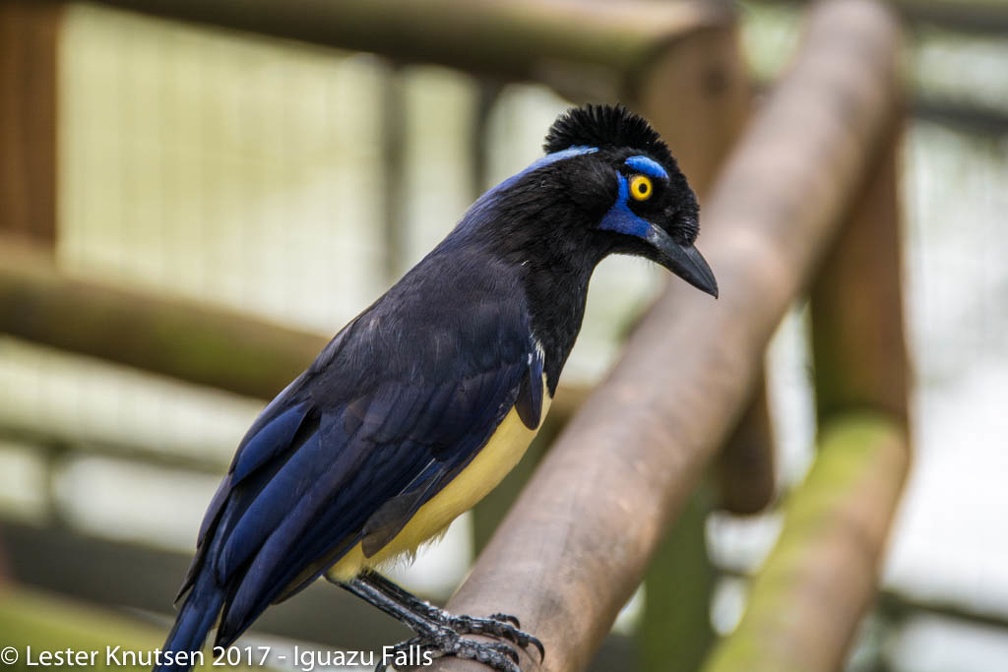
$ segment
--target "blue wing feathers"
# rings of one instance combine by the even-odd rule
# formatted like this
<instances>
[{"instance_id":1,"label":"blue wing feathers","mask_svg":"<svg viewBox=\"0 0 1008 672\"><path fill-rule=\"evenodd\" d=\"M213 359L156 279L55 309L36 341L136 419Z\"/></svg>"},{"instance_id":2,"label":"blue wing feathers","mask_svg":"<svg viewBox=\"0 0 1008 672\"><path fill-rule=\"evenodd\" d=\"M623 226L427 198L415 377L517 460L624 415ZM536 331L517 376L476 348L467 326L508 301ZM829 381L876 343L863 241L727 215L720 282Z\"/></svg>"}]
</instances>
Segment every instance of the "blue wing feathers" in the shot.
<instances>
[{"instance_id":1,"label":"blue wing feathers","mask_svg":"<svg viewBox=\"0 0 1008 672\"><path fill-rule=\"evenodd\" d=\"M224 583L260 549L271 532L284 520L294 514L295 507L300 504L307 490L316 483L313 472L324 462L319 437L317 432L300 446L296 453L274 474L254 499L241 510L236 505L234 515L234 522L228 526L226 541L220 550L217 559L218 580Z\"/></svg>"},{"instance_id":2,"label":"blue wing feathers","mask_svg":"<svg viewBox=\"0 0 1008 672\"><path fill-rule=\"evenodd\" d=\"M212 498L202 522L197 539L197 554L189 568L177 595L176 601L192 586L202 562L202 551L208 533L219 521L226 505L230 501L234 504L233 494L236 487L273 457L297 444L297 434L311 410L310 404L301 403L286 408L283 403L300 378L287 388L262 412L241 442L228 474L224 478Z\"/></svg>"},{"instance_id":3,"label":"blue wing feathers","mask_svg":"<svg viewBox=\"0 0 1008 672\"><path fill-rule=\"evenodd\" d=\"M281 451L293 445L295 436L310 411L310 406L306 403L300 403L285 409L248 438L240 448L232 468L232 487L241 483L247 476Z\"/></svg>"},{"instance_id":4,"label":"blue wing feathers","mask_svg":"<svg viewBox=\"0 0 1008 672\"><path fill-rule=\"evenodd\" d=\"M225 593L213 580L212 575L206 574L197 581L181 610L163 648L166 652L189 652L201 650L208 634L214 623L225 599ZM188 669L187 666L173 665L155 667L153 672L178 672Z\"/></svg>"}]
</instances>

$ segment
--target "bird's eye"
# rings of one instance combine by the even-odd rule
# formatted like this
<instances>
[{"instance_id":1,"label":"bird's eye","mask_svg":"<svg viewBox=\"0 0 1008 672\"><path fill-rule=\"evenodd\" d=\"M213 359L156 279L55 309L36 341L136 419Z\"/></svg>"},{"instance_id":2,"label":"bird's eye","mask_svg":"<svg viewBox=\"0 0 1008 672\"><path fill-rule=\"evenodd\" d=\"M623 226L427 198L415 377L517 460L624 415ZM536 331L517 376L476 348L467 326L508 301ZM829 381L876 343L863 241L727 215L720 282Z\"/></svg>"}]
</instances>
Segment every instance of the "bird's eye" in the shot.
<instances>
[{"instance_id":1,"label":"bird's eye","mask_svg":"<svg viewBox=\"0 0 1008 672\"><path fill-rule=\"evenodd\" d=\"M644 201L649 199L652 195L653 191L653 187L651 179L647 176L638 174L632 177L629 184L629 189L631 197L638 201Z\"/></svg>"}]
</instances>

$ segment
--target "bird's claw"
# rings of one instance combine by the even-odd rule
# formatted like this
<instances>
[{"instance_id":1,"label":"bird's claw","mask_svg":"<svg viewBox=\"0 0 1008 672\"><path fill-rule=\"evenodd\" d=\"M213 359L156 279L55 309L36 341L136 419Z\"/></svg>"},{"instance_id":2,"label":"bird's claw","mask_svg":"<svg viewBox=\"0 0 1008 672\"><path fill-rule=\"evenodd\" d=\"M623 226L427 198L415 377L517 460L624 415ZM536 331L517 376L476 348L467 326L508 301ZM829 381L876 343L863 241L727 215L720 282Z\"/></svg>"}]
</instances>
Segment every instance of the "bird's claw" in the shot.
<instances>
[{"instance_id":1,"label":"bird's claw","mask_svg":"<svg viewBox=\"0 0 1008 672\"><path fill-rule=\"evenodd\" d=\"M494 620L508 622L514 625L515 628L522 628L519 619L515 616L510 614L502 613L496 613L491 615L487 618Z\"/></svg>"},{"instance_id":2,"label":"bird's claw","mask_svg":"<svg viewBox=\"0 0 1008 672\"><path fill-rule=\"evenodd\" d=\"M482 635L509 641L523 649L533 646L539 653L540 663L544 659L545 649L540 640L534 636L520 629L520 621L512 615L497 613L485 618L466 616L449 615L449 626L460 634L469 634Z\"/></svg>"}]
</instances>

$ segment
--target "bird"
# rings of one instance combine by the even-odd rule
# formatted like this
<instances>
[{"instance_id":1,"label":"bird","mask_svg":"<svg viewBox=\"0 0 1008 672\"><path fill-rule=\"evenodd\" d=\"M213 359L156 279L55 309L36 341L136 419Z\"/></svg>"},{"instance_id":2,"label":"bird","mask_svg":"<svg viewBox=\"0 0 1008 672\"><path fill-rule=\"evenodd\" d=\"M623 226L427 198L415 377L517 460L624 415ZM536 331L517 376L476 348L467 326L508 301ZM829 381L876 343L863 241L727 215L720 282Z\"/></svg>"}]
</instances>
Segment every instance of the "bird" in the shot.
<instances>
[{"instance_id":1,"label":"bird","mask_svg":"<svg viewBox=\"0 0 1008 672\"><path fill-rule=\"evenodd\" d=\"M195 554L176 599L180 609L163 649L165 662L154 670L189 670L186 654L200 651L216 626L214 647L228 647L268 608L323 577L403 622L416 636L392 648L394 653L422 652L427 660L445 655L473 659L504 672L518 672L516 647L545 649L514 615L455 616L412 595L379 573L392 561L409 556L492 490L521 458L543 421L582 324L590 278L598 262L612 254L632 255L655 262L699 290L717 298L716 278L695 245L699 230L698 199L665 142L647 120L622 105L590 104L567 109L557 117L545 136L543 156L480 196L441 242L378 299L340 330L309 366L265 407L244 436L200 526Z\"/></svg>"}]
</instances>

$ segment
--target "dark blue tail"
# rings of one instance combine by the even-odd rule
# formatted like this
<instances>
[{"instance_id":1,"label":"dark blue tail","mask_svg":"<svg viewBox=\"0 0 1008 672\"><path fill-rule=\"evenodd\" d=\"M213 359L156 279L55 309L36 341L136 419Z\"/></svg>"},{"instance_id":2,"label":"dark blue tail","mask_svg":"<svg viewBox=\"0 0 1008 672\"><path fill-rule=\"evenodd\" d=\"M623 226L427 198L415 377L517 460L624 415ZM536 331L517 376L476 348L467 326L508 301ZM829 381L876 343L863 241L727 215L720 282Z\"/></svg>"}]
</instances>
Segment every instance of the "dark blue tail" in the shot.
<instances>
[{"instance_id":1,"label":"dark blue tail","mask_svg":"<svg viewBox=\"0 0 1008 672\"><path fill-rule=\"evenodd\" d=\"M155 667L153 672L188 672L192 666L192 655L187 655L183 658L177 655L182 652L194 652L202 650L205 641L209 632L216 622L224 601L224 592L216 584L212 571L204 571L188 594L165 644L162 648L164 661L173 663Z\"/></svg>"}]
</instances>

